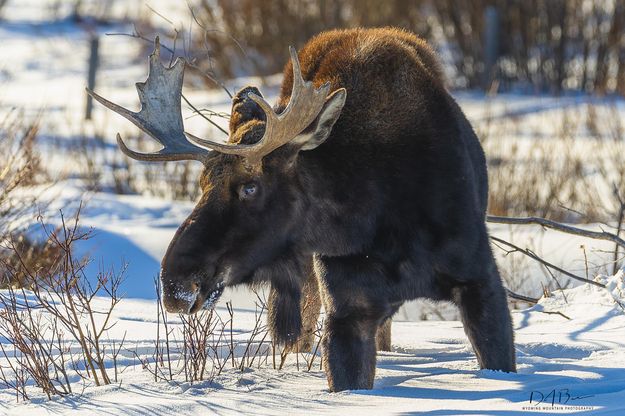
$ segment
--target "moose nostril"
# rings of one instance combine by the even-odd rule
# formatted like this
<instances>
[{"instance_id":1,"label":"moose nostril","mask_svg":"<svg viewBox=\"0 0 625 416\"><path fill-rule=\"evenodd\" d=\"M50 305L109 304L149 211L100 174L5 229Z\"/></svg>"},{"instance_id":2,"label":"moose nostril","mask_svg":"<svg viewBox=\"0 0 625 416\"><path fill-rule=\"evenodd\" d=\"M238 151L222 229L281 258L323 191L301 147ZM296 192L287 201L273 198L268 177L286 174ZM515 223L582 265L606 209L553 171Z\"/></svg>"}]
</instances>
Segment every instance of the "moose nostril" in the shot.
<instances>
[{"instance_id":1,"label":"moose nostril","mask_svg":"<svg viewBox=\"0 0 625 416\"><path fill-rule=\"evenodd\" d=\"M195 303L201 291L201 282L197 279L183 279L187 281L185 282L181 279L167 279L163 284L162 294L163 296L163 303L167 311L173 313L189 313L189 312Z\"/></svg>"}]
</instances>

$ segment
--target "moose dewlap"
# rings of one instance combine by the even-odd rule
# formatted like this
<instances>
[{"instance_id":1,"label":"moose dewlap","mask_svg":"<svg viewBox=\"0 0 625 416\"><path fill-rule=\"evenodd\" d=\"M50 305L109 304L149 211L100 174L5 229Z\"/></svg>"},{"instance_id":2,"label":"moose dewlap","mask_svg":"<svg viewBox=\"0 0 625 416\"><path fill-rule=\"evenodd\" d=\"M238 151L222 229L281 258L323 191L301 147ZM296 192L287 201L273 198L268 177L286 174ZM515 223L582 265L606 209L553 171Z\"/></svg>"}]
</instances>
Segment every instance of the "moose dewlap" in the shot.
<instances>
[{"instance_id":1,"label":"moose dewlap","mask_svg":"<svg viewBox=\"0 0 625 416\"><path fill-rule=\"evenodd\" d=\"M163 145L161 151L145 154L129 149L118 134L119 148L130 157L144 161L199 160L206 166L199 181L204 193L189 218L179 227L162 262L163 301L170 312L192 313L215 304L226 286L264 282L271 283L269 322L275 342L307 347L322 302L327 315L323 338L323 358L331 391L373 387L376 348L390 348L390 319L404 301L422 297L456 302L481 368L515 372L513 335L506 297L489 244L485 221L487 198L487 175L484 155L473 129L447 90L435 55L425 42L409 32L388 28L329 31L312 38L297 54L292 48L278 101L272 108L255 87L246 87L233 97L229 143L221 144L185 133L179 104L185 63L181 58L169 69L160 62L158 38L150 60L148 80L137 85L142 110L133 113L89 91L101 104L122 115Z\"/></svg>"}]
</instances>

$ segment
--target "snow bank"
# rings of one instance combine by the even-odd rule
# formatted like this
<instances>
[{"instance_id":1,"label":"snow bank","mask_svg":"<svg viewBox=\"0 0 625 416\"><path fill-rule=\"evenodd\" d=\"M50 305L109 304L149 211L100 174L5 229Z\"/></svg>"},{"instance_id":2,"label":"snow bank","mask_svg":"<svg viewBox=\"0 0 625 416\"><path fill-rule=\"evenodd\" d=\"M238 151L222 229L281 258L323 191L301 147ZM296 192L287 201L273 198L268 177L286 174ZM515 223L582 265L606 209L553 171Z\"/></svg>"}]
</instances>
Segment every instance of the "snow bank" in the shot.
<instances>
[{"instance_id":1,"label":"snow bank","mask_svg":"<svg viewBox=\"0 0 625 416\"><path fill-rule=\"evenodd\" d=\"M625 274L622 269L612 276L600 275L593 280L606 287L597 286L590 284L585 284L572 288L561 291L554 291L550 297L545 297L541 298L538 304L527 310L537 312L560 313L573 320L581 321L589 319L594 316L603 316L615 314L622 314L625 310Z\"/></svg>"}]
</instances>

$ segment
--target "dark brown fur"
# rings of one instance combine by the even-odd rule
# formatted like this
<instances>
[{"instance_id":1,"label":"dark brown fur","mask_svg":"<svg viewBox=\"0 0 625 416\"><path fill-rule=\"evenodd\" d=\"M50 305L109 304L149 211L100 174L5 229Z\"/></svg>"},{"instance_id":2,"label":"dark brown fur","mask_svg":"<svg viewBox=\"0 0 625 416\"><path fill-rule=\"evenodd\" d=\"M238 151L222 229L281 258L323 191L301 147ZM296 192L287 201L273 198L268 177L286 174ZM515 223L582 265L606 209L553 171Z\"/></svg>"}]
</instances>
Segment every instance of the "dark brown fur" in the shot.
<instances>
[{"instance_id":1,"label":"dark brown fur","mask_svg":"<svg viewBox=\"0 0 625 416\"><path fill-rule=\"evenodd\" d=\"M472 128L444 86L442 72L433 53L422 40L405 31L387 28L323 32L311 40L299 53L304 78L318 86L330 81L333 90L345 88L348 96L343 107L329 99L318 119L295 140L265 157L259 169L250 169L241 157L216 154L209 159L201 181L204 193L193 213L179 229L163 261L164 300L169 310L194 312L204 305L207 298L219 296L222 286L271 282L270 326L275 341L291 345L310 329L310 323L301 324L302 306L315 286L306 283L313 270L327 316L324 329L323 358L331 391L372 387L375 371L376 333L385 333L391 318L403 302L421 297L455 302L459 306L465 329L482 368L515 371L513 337L506 297L490 248L484 220L487 200L487 175L484 155ZM232 142L252 143L263 137L265 116L246 94L258 90L248 87L235 96L230 130ZM281 111L289 101L292 80L291 67L288 63L276 111ZM305 139L320 144L312 150L303 150ZM252 197L246 196L250 185L255 190ZM200 293L190 300L189 293ZM386 340L379 347L389 347Z\"/></svg>"}]
</instances>

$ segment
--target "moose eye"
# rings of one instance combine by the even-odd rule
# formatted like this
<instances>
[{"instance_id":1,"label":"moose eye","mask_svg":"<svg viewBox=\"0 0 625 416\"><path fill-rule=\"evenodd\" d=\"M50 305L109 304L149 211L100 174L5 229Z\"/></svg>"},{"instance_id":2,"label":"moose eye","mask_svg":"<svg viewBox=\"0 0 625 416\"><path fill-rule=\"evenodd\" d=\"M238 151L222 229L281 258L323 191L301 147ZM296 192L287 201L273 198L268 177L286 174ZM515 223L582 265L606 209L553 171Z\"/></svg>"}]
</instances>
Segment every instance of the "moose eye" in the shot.
<instances>
[{"instance_id":1,"label":"moose eye","mask_svg":"<svg viewBox=\"0 0 625 416\"><path fill-rule=\"evenodd\" d=\"M258 193L258 185L255 183L252 182L241 185L239 189L239 198L242 200L248 200L254 198Z\"/></svg>"}]
</instances>

